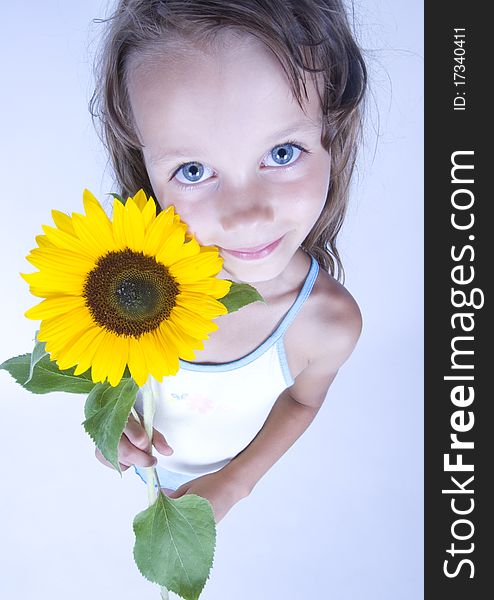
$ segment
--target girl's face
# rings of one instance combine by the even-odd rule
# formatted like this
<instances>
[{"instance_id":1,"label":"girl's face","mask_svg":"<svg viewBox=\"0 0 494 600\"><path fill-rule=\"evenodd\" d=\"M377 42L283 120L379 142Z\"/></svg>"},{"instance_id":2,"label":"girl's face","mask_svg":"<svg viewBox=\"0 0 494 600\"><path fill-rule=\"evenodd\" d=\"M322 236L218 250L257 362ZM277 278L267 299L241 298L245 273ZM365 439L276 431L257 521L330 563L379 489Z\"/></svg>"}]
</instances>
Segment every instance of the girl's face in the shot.
<instances>
[{"instance_id":1,"label":"girl's face","mask_svg":"<svg viewBox=\"0 0 494 600\"><path fill-rule=\"evenodd\" d=\"M229 37L221 49L202 50L188 46L169 52L169 57L149 59L135 56L130 63L128 89L136 127L142 144L145 163L156 198L162 207L173 205L201 244L218 246L224 261L224 277L252 283L271 280L282 274L318 218L324 206L330 179L330 156L321 144L322 116L318 96L310 77L306 83L309 98L302 111L292 94L282 68L264 46L253 37L240 39Z\"/></svg>"}]
</instances>

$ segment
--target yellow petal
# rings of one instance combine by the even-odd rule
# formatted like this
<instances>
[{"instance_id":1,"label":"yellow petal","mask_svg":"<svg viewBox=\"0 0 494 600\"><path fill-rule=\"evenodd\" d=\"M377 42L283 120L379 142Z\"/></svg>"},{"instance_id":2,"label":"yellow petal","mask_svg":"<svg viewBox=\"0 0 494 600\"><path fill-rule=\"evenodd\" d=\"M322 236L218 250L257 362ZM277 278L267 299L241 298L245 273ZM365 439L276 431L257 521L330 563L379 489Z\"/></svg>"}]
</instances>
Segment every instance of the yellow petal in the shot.
<instances>
[{"instance_id":1,"label":"yellow petal","mask_svg":"<svg viewBox=\"0 0 494 600\"><path fill-rule=\"evenodd\" d=\"M63 212L56 210L52 210L52 217L57 228L71 235L76 236L75 231L73 227L71 217Z\"/></svg>"},{"instance_id":2,"label":"yellow petal","mask_svg":"<svg viewBox=\"0 0 494 600\"><path fill-rule=\"evenodd\" d=\"M95 327L91 327L75 337L70 339L65 346L60 349L57 354L57 363L61 369L67 369L76 365L77 365L86 354L86 352L94 343L102 329L101 327L97 326Z\"/></svg>"},{"instance_id":3,"label":"yellow petal","mask_svg":"<svg viewBox=\"0 0 494 600\"><path fill-rule=\"evenodd\" d=\"M102 223L96 219L75 213L73 213L72 220L77 235L86 246L91 248L96 252L98 256L103 256L115 249L114 241L110 231L100 224Z\"/></svg>"},{"instance_id":4,"label":"yellow petal","mask_svg":"<svg viewBox=\"0 0 494 600\"><path fill-rule=\"evenodd\" d=\"M143 349L146 353L146 357L150 371L155 378L160 380L165 375L175 375L180 367L178 360L178 351L174 344L169 341L165 344L158 330L151 332L145 336Z\"/></svg>"},{"instance_id":5,"label":"yellow petal","mask_svg":"<svg viewBox=\"0 0 494 600\"><path fill-rule=\"evenodd\" d=\"M147 230L143 246L143 253L151 256L155 256L170 233L173 229L173 214L169 210L160 212Z\"/></svg>"},{"instance_id":6,"label":"yellow petal","mask_svg":"<svg viewBox=\"0 0 494 600\"><path fill-rule=\"evenodd\" d=\"M139 387L142 387L148 378L149 374L145 356L141 345L138 339L131 337L129 339L129 350L128 365L132 377Z\"/></svg>"},{"instance_id":7,"label":"yellow petal","mask_svg":"<svg viewBox=\"0 0 494 600\"><path fill-rule=\"evenodd\" d=\"M82 295L85 281L85 276L77 273L62 273L51 271L41 271L33 273L20 275L32 286L31 293L35 288L43 294L52 295L56 293L60 295Z\"/></svg>"},{"instance_id":8,"label":"yellow petal","mask_svg":"<svg viewBox=\"0 0 494 600\"><path fill-rule=\"evenodd\" d=\"M179 248L176 253L174 262L178 262L182 260L200 254L200 246L194 238L191 238Z\"/></svg>"},{"instance_id":9,"label":"yellow petal","mask_svg":"<svg viewBox=\"0 0 494 600\"><path fill-rule=\"evenodd\" d=\"M221 270L223 261L217 253L211 252L201 252L200 254L181 260L169 266L170 274L179 281L185 283L193 282L208 277L217 275Z\"/></svg>"},{"instance_id":10,"label":"yellow petal","mask_svg":"<svg viewBox=\"0 0 494 600\"><path fill-rule=\"evenodd\" d=\"M130 198L136 205L142 213L148 201L145 193L143 189L141 188L134 196Z\"/></svg>"},{"instance_id":11,"label":"yellow petal","mask_svg":"<svg viewBox=\"0 0 494 600\"><path fill-rule=\"evenodd\" d=\"M195 360L195 354L194 350L204 348L203 341L189 335L170 320L165 320L160 325L160 331L163 342L163 346L167 346L171 343L176 347L180 357L186 360Z\"/></svg>"},{"instance_id":12,"label":"yellow petal","mask_svg":"<svg viewBox=\"0 0 494 600\"><path fill-rule=\"evenodd\" d=\"M181 283L180 288L181 291L188 292L202 293L207 294L217 299L222 298L229 292L232 284L230 281L209 277L211 278L202 279L194 282L186 283Z\"/></svg>"},{"instance_id":13,"label":"yellow petal","mask_svg":"<svg viewBox=\"0 0 494 600\"><path fill-rule=\"evenodd\" d=\"M111 386L117 386L123 376L127 364L129 349L129 338L123 336L119 336L118 341L118 351L110 362L110 369L108 375L108 380Z\"/></svg>"},{"instance_id":14,"label":"yellow petal","mask_svg":"<svg viewBox=\"0 0 494 600\"><path fill-rule=\"evenodd\" d=\"M119 200L115 199L113 205L113 234L115 242L117 249L123 249L127 247L127 238L126 238L124 222L125 218L125 207Z\"/></svg>"},{"instance_id":15,"label":"yellow petal","mask_svg":"<svg viewBox=\"0 0 494 600\"><path fill-rule=\"evenodd\" d=\"M106 330L105 335L94 356L92 362L92 379L103 383L111 375L110 385L117 386L123 374L127 359L128 347L128 341L112 332Z\"/></svg>"},{"instance_id":16,"label":"yellow petal","mask_svg":"<svg viewBox=\"0 0 494 600\"><path fill-rule=\"evenodd\" d=\"M156 218L156 204L153 198L151 196L142 210L142 213L145 229L146 232Z\"/></svg>"},{"instance_id":17,"label":"yellow petal","mask_svg":"<svg viewBox=\"0 0 494 600\"><path fill-rule=\"evenodd\" d=\"M79 335L85 330L94 326L94 322L87 308L83 307L74 309L68 312L46 320L41 322L38 335L38 340L46 342L46 348L48 352L52 351L57 352L66 345L69 340L77 335Z\"/></svg>"},{"instance_id":18,"label":"yellow petal","mask_svg":"<svg viewBox=\"0 0 494 600\"><path fill-rule=\"evenodd\" d=\"M55 244L49 241L49 240L46 235L39 235L35 237L36 243L37 243L39 247L49 247L56 248Z\"/></svg>"},{"instance_id":19,"label":"yellow petal","mask_svg":"<svg viewBox=\"0 0 494 600\"><path fill-rule=\"evenodd\" d=\"M141 336L138 341L146 361L147 369L149 374L158 379L162 378L163 374L171 374L168 363L170 354L173 358L174 354L178 366L178 360L175 349L165 349L158 342L155 333L152 331Z\"/></svg>"},{"instance_id":20,"label":"yellow petal","mask_svg":"<svg viewBox=\"0 0 494 600\"><path fill-rule=\"evenodd\" d=\"M165 213L169 214L171 217L172 221L172 223L176 216L175 209L174 205L169 205L163 209L162 210L160 214Z\"/></svg>"},{"instance_id":21,"label":"yellow petal","mask_svg":"<svg viewBox=\"0 0 494 600\"><path fill-rule=\"evenodd\" d=\"M104 338L106 332L104 328L100 328L95 335L93 339L90 344L88 344L85 350L81 355L78 361L78 364L74 372L75 376L86 372L91 366L93 358L99 347L99 346ZM93 379L93 382L97 383L98 382Z\"/></svg>"},{"instance_id":22,"label":"yellow petal","mask_svg":"<svg viewBox=\"0 0 494 600\"><path fill-rule=\"evenodd\" d=\"M111 222L103 208L96 198L88 190L84 190L84 204L89 226L95 230L96 235L98 238L102 237L109 250L114 248L113 232Z\"/></svg>"},{"instance_id":23,"label":"yellow petal","mask_svg":"<svg viewBox=\"0 0 494 600\"><path fill-rule=\"evenodd\" d=\"M26 258L28 261L39 269L56 270L69 273L73 272L82 273L87 273L95 267L95 261L83 255L59 248L49 247L43 248L34 248Z\"/></svg>"},{"instance_id":24,"label":"yellow petal","mask_svg":"<svg viewBox=\"0 0 494 600\"><path fill-rule=\"evenodd\" d=\"M175 375L179 369L179 354L178 349L170 338L165 339L160 328L152 332L151 341L155 349L154 356L159 357L159 361L157 363L157 370L153 371L153 375L157 379L161 380L162 375L163 376ZM156 371L157 375L154 375Z\"/></svg>"},{"instance_id":25,"label":"yellow petal","mask_svg":"<svg viewBox=\"0 0 494 600\"><path fill-rule=\"evenodd\" d=\"M81 297L75 296L61 296L57 297L49 298L39 304L33 307L23 314L28 318L37 320L50 319L54 317L84 306L84 301Z\"/></svg>"},{"instance_id":26,"label":"yellow petal","mask_svg":"<svg viewBox=\"0 0 494 600\"><path fill-rule=\"evenodd\" d=\"M61 248L74 251L87 257L95 260L99 255L95 248L86 244L77 237L55 228L44 225L42 227L49 241L59 248Z\"/></svg>"},{"instance_id":27,"label":"yellow petal","mask_svg":"<svg viewBox=\"0 0 494 600\"><path fill-rule=\"evenodd\" d=\"M129 248L137 252L142 251L144 243L144 223L141 211L139 209L132 199L129 199L125 206L124 227L127 244Z\"/></svg>"},{"instance_id":28,"label":"yellow petal","mask_svg":"<svg viewBox=\"0 0 494 600\"><path fill-rule=\"evenodd\" d=\"M83 202L85 210L86 215L96 217L103 221L110 222L102 206L95 196L87 189L83 189Z\"/></svg>"},{"instance_id":29,"label":"yellow petal","mask_svg":"<svg viewBox=\"0 0 494 600\"><path fill-rule=\"evenodd\" d=\"M44 298L51 298L58 297L64 294L60 294L60 292L56 291L50 291L34 286L30 286L29 290L32 295L37 297ZM19 275L23 276L22 274Z\"/></svg>"},{"instance_id":30,"label":"yellow petal","mask_svg":"<svg viewBox=\"0 0 494 600\"><path fill-rule=\"evenodd\" d=\"M213 298L203 294L191 292L180 292L176 298L176 303L178 306L182 306L195 311L203 317L207 319L213 319L228 312L224 305Z\"/></svg>"},{"instance_id":31,"label":"yellow petal","mask_svg":"<svg viewBox=\"0 0 494 600\"><path fill-rule=\"evenodd\" d=\"M218 328L217 324L204 318L200 315L184 307L176 306L172 310L169 319L181 327L187 333L193 336L203 338Z\"/></svg>"},{"instance_id":32,"label":"yellow petal","mask_svg":"<svg viewBox=\"0 0 494 600\"><path fill-rule=\"evenodd\" d=\"M163 243L156 256L157 260L167 266L175 262L175 256L181 246L183 245L185 237L185 231L181 228L176 228L170 232L170 234Z\"/></svg>"}]
</instances>

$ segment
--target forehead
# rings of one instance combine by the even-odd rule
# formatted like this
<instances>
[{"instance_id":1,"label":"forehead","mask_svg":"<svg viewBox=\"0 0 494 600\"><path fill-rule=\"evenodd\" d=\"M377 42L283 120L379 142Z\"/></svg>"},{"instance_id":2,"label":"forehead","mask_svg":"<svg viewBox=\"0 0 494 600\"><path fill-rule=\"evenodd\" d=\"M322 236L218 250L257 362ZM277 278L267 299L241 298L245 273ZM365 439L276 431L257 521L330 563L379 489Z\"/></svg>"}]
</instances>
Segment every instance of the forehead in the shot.
<instances>
[{"instance_id":1,"label":"forehead","mask_svg":"<svg viewBox=\"0 0 494 600\"><path fill-rule=\"evenodd\" d=\"M267 136L271 132L286 129L291 123L321 132L321 109L318 94L311 77L305 80L308 99L303 98L302 109L293 94L288 80L280 63L264 44L252 36L225 35L213 45L200 46L182 41L170 44L151 54L132 56L128 65L127 85L134 119L141 141L145 146L158 147L165 142L178 140L184 144L213 136L218 143L232 142L232 136L254 143L261 134Z\"/></svg>"}]
</instances>

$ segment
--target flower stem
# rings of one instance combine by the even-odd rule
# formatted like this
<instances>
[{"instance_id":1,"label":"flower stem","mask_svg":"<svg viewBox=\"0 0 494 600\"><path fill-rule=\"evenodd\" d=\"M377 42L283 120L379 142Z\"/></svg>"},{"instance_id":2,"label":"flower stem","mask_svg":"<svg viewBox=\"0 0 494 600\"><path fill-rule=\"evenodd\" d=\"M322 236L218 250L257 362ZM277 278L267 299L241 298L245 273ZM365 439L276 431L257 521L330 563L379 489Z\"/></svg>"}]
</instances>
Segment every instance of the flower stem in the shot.
<instances>
[{"instance_id":1,"label":"flower stem","mask_svg":"<svg viewBox=\"0 0 494 600\"><path fill-rule=\"evenodd\" d=\"M153 422L156 408L155 400L152 389L146 386L143 390L144 426L149 440L151 455L152 453ZM150 506L155 502L160 491L159 479L155 467L145 467L148 492L148 501Z\"/></svg>"},{"instance_id":2,"label":"flower stem","mask_svg":"<svg viewBox=\"0 0 494 600\"><path fill-rule=\"evenodd\" d=\"M152 448L153 424L156 407L155 399L151 387L143 387L143 397L144 427L149 440L151 453L152 455ZM145 467L148 495L148 500L149 506L155 503L160 493L160 485L158 476L155 467ZM162 600L169 600L169 596L168 589L164 586L160 586L160 592Z\"/></svg>"},{"instance_id":3,"label":"flower stem","mask_svg":"<svg viewBox=\"0 0 494 600\"><path fill-rule=\"evenodd\" d=\"M141 419L139 415L134 407L131 408L131 413L134 417L137 422L140 423L141 423Z\"/></svg>"}]
</instances>

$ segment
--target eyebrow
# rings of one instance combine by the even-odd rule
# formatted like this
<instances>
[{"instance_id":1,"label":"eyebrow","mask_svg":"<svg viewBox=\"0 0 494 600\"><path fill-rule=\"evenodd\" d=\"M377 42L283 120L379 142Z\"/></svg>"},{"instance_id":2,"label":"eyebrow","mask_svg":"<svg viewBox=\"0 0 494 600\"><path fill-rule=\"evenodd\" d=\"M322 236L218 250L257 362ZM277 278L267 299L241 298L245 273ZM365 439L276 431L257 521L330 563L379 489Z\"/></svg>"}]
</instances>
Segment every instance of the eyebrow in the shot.
<instances>
[{"instance_id":1,"label":"eyebrow","mask_svg":"<svg viewBox=\"0 0 494 600\"><path fill-rule=\"evenodd\" d=\"M271 136L266 140L267 145L272 144L279 140L283 140L288 136L298 132L308 133L314 131L321 131L322 124L321 122L317 123L305 120L301 120L280 131L277 132ZM180 159L189 157L193 155L201 154L205 154L204 147L198 146L194 148L180 147L167 149L167 147L150 157L152 161L162 161L166 159Z\"/></svg>"},{"instance_id":2,"label":"eyebrow","mask_svg":"<svg viewBox=\"0 0 494 600\"><path fill-rule=\"evenodd\" d=\"M295 123L283 130L277 132L266 141L269 143L273 143L297 132L311 132L316 130L321 131L322 124L321 122L315 123L311 121L302 120Z\"/></svg>"}]
</instances>

